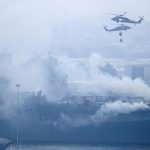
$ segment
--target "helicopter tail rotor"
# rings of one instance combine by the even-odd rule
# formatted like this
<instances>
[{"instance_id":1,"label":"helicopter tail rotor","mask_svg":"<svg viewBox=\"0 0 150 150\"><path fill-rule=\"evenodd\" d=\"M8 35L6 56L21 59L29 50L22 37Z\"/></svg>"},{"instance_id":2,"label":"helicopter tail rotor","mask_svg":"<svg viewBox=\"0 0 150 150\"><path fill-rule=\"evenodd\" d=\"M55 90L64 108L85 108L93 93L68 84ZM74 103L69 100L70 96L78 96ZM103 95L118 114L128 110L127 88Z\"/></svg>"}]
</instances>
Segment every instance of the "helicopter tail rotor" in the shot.
<instances>
[{"instance_id":1,"label":"helicopter tail rotor","mask_svg":"<svg viewBox=\"0 0 150 150\"><path fill-rule=\"evenodd\" d=\"M138 20L140 21L136 22L140 24L143 20L144 22L144 16L141 17L139 16L140 19Z\"/></svg>"}]
</instances>

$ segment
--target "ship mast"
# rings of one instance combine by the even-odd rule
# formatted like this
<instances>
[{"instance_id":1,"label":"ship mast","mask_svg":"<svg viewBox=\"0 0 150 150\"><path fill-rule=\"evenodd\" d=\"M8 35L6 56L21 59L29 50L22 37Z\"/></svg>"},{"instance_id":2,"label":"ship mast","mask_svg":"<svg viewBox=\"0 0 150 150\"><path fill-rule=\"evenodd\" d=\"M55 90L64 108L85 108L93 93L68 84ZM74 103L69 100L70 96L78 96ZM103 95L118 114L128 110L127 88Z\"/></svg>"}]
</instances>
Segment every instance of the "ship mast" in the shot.
<instances>
[{"instance_id":1,"label":"ship mast","mask_svg":"<svg viewBox=\"0 0 150 150\"><path fill-rule=\"evenodd\" d=\"M17 124L16 135L17 149L18 150L19 148L19 88L21 87L20 84L16 84L17 92Z\"/></svg>"}]
</instances>

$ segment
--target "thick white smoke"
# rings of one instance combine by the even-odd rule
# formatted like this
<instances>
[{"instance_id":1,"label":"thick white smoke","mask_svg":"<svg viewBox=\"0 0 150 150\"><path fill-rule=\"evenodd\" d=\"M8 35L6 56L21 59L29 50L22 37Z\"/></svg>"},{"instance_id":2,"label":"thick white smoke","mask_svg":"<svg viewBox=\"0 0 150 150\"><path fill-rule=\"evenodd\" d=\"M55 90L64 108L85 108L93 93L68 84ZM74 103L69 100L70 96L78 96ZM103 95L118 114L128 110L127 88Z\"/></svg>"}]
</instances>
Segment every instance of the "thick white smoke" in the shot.
<instances>
[{"instance_id":1,"label":"thick white smoke","mask_svg":"<svg viewBox=\"0 0 150 150\"><path fill-rule=\"evenodd\" d=\"M68 92L70 90L67 88L66 75L60 68L60 66L57 59L52 56L50 56L46 58L44 58L40 56L35 56L34 58L21 65L17 66L12 75L11 78L14 84L18 82L22 85L21 89L23 90L21 91L36 91L41 90L45 92L49 100L53 100L53 101L61 99L61 97L65 96L64 94Z\"/></svg>"},{"instance_id":2,"label":"thick white smoke","mask_svg":"<svg viewBox=\"0 0 150 150\"><path fill-rule=\"evenodd\" d=\"M100 70L100 67L104 59L99 55L93 53L89 58L79 59L71 59L67 58L63 59L58 59L50 55L49 58L42 58L41 56L37 56L24 64L18 67L14 68L10 77L13 84L18 83L22 84L22 90L29 91L42 90L49 96L50 100L60 100L64 96L69 95L67 94L74 95L78 94L81 95L105 95L109 92L114 93L120 95L143 97L149 99L150 97L150 87L144 83L141 79L137 79L133 80L128 77L123 77L121 78L112 76L109 74L105 73Z\"/></svg>"},{"instance_id":3,"label":"thick white smoke","mask_svg":"<svg viewBox=\"0 0 150 150\"><path fill-rule=\"evenodd\" d=\"M142 97L150 99L150 87L144 83L141 79L137 78L138 79L132 80L131 78L123 76L121 80L119 77L114 77L106 73L101 72L100 68L100 64L103 62L103 58L96 54L92 54L89 58L81 60L70 62L64 62L64 64L62 64L62 68L66 73L68 77L69 84L71 84L74 88L74 92L82 95L86 95L90 94L95 95L100 95L107 94L108 91L121 95L132 96Z\"/></svg>"},{"instance_id":4,"label":"thick white smoke","mask_svg":"<svg viewBox=\"0 0 150 150\"><path fill-rule=\"evenodd\" d=\"M109 102L104 104L100 106L99 110L97 110L95 114L87 117L81 117L74 119L71 118L63 114L62 114L61 118L63 122L63 123L68 124L71 126L76 127L85 126L91 124L98 124L106 121L111 118L112 119L120 114L128 114L132 112L138 111L140 110L145 111L149 109L150 109L150 107L146 104L142 102L136 102L132 103L128 102L123 102L120 100L113 102Z\"/></svg>"},{"instance_id":5,"label":"thick white smoke","mask_svg":"<svg viewBox=\"0 0 150 150\"><path fill-rule=\"evenodd\" d=\"M141 110L145 110L149 109L149 106L146 104L142 102L137 102L131 103L127 102L123 102L119 100L118 101L106 103L103 105L101 107L96 113L95 115L91 116L90 115L90 119L94 122L100 122L105 120L111 117L117 116L119 114L128 114L135 111Z\"/></svg>"},{"instance_id":6,"label":"thick white smoke","mask_svg":"<svg viewBox=\"0 0 150 150\"><path fill-rule=\"evenodd\" d=\"M133 80L127 77L123 77L121 78L112 76L109 74L102 72L100 68L103 62L103 58L99 55L93 53L89 58L77 59L73 59L67 58L63 59L59 59L51 55L47 59L40 56L36 56L22 65L17 66L10 70L11 72L5 75L10 78L11 84L15 87L16 83L20 83L22 91L33 91L42 90L49 96L49 100L59 100L63 97L67 95L77 95L75 94L84 95L106 95L110 92L115 94L129 96L138 97L142 97L150 99L150 87L144 83L141 79L137 79Z\"/></svg>"}]
</instances>

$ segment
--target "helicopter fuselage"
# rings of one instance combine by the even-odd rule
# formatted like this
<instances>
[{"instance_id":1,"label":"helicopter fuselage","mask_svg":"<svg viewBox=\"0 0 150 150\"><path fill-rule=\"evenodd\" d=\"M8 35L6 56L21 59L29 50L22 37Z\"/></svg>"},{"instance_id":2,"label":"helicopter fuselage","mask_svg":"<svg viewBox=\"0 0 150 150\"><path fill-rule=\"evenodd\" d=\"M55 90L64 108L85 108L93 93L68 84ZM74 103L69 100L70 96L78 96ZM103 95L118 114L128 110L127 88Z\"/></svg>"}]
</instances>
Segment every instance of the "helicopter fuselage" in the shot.
<instances>
[{"instance_id":1,"label":"helicopter fuselage","mask_svg":"<svg viewBox=\"0 0 150 150\"><path fill-rule=\"evenodd\" d=\"M111 29L106 29L108 28L104 27L106 31L112 32L113 31L125 31L130 29L131 27L123 25L119 26L116 27Z\"/></svg>"},{"instance_id":2,"label":"helicopter fuselage","mask_svg":"<svg viewBox=\"0 0 150 150\"><path fill-rule=\"evenodd\" d=\"M120 16L116 16L118 17L114 17L110 20L116 21L118 23L130 23L135 24L142 23L140 22L144 19L142 18L139 19L141 20L135 21L130 19L126 17Z\"/></svg>"}]
</instances>

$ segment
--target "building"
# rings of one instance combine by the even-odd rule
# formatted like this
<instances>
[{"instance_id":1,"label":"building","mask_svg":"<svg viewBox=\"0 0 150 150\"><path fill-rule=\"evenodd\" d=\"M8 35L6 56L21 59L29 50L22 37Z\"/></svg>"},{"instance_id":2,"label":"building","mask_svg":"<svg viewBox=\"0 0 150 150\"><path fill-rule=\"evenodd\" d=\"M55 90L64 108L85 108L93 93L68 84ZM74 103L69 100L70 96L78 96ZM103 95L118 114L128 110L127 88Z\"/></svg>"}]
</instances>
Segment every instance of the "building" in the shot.
<instances>
[{"instance_id":1,"label":"building","mask_svg":"<svg viewBox=\"0 0 150 150\"><path fill-rule=\"evenodd\" d=\"M125 76L127 76L131 78L132 79L140 78L146 82L148 84L150 84L150 65L146 64L147 65L142 64L144 65L129 65L125 66L125 71L124 72Z\"/></svg>"}]
</instances>

